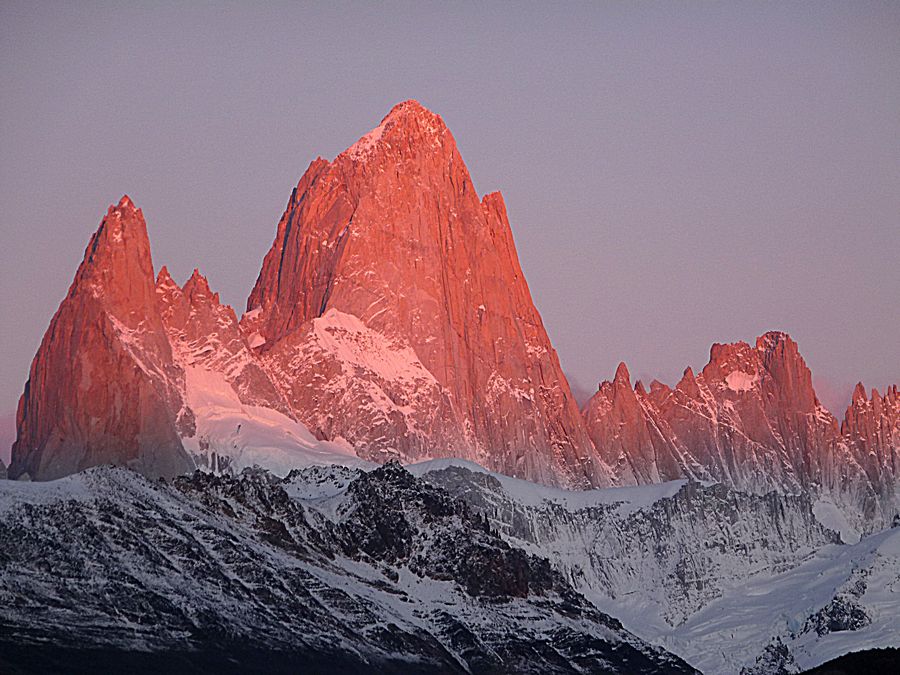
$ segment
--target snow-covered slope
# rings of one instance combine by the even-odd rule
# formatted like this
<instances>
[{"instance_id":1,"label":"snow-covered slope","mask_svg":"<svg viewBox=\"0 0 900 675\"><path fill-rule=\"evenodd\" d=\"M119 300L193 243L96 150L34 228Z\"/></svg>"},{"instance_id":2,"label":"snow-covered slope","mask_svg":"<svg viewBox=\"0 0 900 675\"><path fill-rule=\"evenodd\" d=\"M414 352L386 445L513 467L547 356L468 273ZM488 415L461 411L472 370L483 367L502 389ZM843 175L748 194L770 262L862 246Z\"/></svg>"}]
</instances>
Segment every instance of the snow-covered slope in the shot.
<instances>
[{"instance_id":1,"label":"snow-covered slope","mask_svg":"<svg viewBox=\"0 0 900 675\"><path fill-rule=\"evenodd\" d=\"M743 494L721 485L679 481L649 486L571 492L494 474L469 461L441 459L410 466L408 472L394 463L376 470L311 461L282 480L260 469L233 475L198 474L168 484L152 483L127 471L103 467L49 483L0 482L0 592L0 625L19 646L50 638L56 646L86 643L110 649L190 649L205 659L226 640L264 635L259 648L296 650L320 658L358 659L390 670L402 659L424 659L424 671L434 667L482 670L504 643L504 664L540 663L540 670L588 657L622 666L616 659L648 649L604 616L615 616L627 630L708 673L797 672L854 649L897 645L900 635L895 619L900 610L900 528L872 535L852 545L841 545L834 511L801 497ZM542 645L535 655L518 640Z\"/></svg>"},{"instance_id":2,"label":"snow-covered slope","mask_svg":"<svg viewBox=\"0 0 900 675\"><path fill-rule=\"evenodd\" d=\"M454 414L448 392L422 363L412 348L403 340L390 337L367 326L354 315L331 309L322 316L309 321L289 337L261 353L261 363L286 393L298 418L319 437L345 439L361 457L380 462L409 455L406 448L431 446L452 453L462 453L465 446L458 428L450 421Z\"/></svg>"},{"instance_id":3,"label":"snow-covered slope","mask_svg":"<svg viewBox=\"0 0 900 675\"><path fill-rule=\"evenodd\" d=\"M283 480L256 469L234 476L197 473L166 485L125 470L102 466L50 483L1 482L0 504L0 670L14 670L26 662L30 668L83 672L126 669L130 665L213 669L289 671L299 663L323 672L537 672L692 673L681 660L643 642L595 607L546 562L506 543L461 501L415 477L394 463L367 473L343 467L310 467Z\"/></svg>"},{"instance_id":4,"label":"snow-covered slope","mask_svg":"<svg viewBox=\"0 0 900 675\"><path fill-rule=\"evenodd\" d=\"M282 476L294 469L312 465L343 465L373 468L377 466L359 458L346 443L322 441L315 438L304 425L271 408L243 404L228 381L219 373L196 366L186 366L185 371L186 401L195 415L196 427L194 435L181 440L199 466L220 472L224 471L239 472L244 468L259 466Z\"/></svg>"},{"instance_id":5,"label":"snow-covered slope","mask_svg":"<svg viewBox=\"0 0 900 675\"><path fill-rule=\"evenodd\" d=\"M772 494L762 496L737 492L722 485L677 481L652 486L596 490L576 493L552 489L485 472L476 466L426 464L412 469L461 498L486 517L509 541L551 558L577 587L625 621L653 636L671 629L749 576L792 568L810 556L819 547L839 539L816 520L809 499Z\"/></svg>"},{"instance_id":6,"label":"snow-covered slope","mask_svg":"<svg viewBox=\"0 0 900 675\"><path fill-rule=\"evenodd\" d=\"M706 673L736 673L758 665L758 672L799 672L850 650L898 645L900 632L895 619L900 613L900 527L859 540L833 506L801 496L747 494L721 485L679 481L647 486L571 493L491 473L467 461L438 460L410 467L412 471L465 500L515 545L548 557L584 595L640 636L671 651ZM841 535L858 544L840 545Z\"/></svg>"},{"instance_id":7,"label":"snow-covered slope","mask_svg":"<svg viewBox=\"0 0 900 675\"><path fill-rule=\"evenodd\" d=\"M828 546L821 549L809 560L794 569L776 575L760 574L732 588L665 637L662 642L705 673L739 672L746 667L749 672L770 673L778 666L786 672L801 672L847 652L876 647L900 647L900 527L874 534L851 546Z\"/></svg>"}]
</instances>

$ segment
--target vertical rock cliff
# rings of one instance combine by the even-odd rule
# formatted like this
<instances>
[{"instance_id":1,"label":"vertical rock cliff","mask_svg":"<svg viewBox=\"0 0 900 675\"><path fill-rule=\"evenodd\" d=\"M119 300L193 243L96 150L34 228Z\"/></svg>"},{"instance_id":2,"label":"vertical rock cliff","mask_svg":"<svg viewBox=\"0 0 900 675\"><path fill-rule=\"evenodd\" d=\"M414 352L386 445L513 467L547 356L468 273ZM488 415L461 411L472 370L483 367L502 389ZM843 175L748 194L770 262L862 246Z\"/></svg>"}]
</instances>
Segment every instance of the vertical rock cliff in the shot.
<instances>
[{"instance_id":1,"label":"vertical rock cliff","mask_svg":"<svg viewBox=\"0 0 900 675\"><path fill-rule=\"evenodd\" d=\"M178 436L192 425L189 416L177 417L182 408L183 373L173 362L172 353L156 303L151 255L144 217L127 196L109 210L90 242L68 293L55 314L34 359L17 414L17 439L13 447L10 476L45 480L60 477L94 465L109 463L128 465L148 475L175 475L193 467Z\"/></svg>"},{"instance_id":2,"label":"vertical rock cliff","mask_svg":"<svg viewBox=\"0 0 900 675\"><path fill-rule=\"evenodd\" d=\"M502 197L497 192L479 199L452 135L440 118L412 100L395 106L379 126L331 162L319 159L312 163L292 194L249 300L245 331L260 334L262 359L284 389L297 417L322 437L347 439L365 457L381 460L392 456L410 460L438 456L468 457L501 472L544 482L580 486L605 484L608 470L596 457L568 385L529 292L518 261Z\"/></svg>"}]
</instances>

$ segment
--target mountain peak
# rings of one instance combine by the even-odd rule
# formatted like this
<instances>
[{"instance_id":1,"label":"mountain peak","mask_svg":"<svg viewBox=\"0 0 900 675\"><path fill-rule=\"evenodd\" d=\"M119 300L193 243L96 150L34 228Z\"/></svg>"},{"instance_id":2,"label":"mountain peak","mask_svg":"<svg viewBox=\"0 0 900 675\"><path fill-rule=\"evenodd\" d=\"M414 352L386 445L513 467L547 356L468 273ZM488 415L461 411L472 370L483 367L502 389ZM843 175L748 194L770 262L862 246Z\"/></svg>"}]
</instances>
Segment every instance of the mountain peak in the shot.
<instances>
[{"instance_id":1,"label":"mountain peak","mask_svg":"<svg viewBox=\"0 0 900 675\"><path fill-rule=\"evenodd\" d=\"M151 475L175 475L192 467L176 432L176 417L183 404L175 383L178 376L161 319L146 224L140 210L126 196L108 210L89 243L69 291L56 312L34 360L17 415L18 440L13 450L15 476L26 472L38 480L52 479L98 464L126 465ZM170 279L167 269L160 269L160 284Z\"/></svg>"},{"instance_id":2,"label":"mountain peak","mask_svg":"<svg viewBox=\"0 0 900 675\"><path fill-rule=\"evenodd\" d=\"M770 351L780 345L785 344L795 344L788 333L781 331L768 331L756 339L756 347L758 351Z\"/></svg>"},{"instance_id":3,"label":"mountain peak","mask_svg":"<svg viewBox=\"0 0 900 675\"><path fill-rule=\"evenodd\" d=\"M620 362L618 366L615 374L614 381L618 383L622 383L630 386L630 374L626 365L624 362Z\"/></svg>"},{"instance_id":4,"label":"mountain peak","mask_svg":"<svg viewBox=\"0 0 900 675\"><path fill-rule=\"evenodd\" d=\"M190 277L184 285L183 290L186 295L193 300L202 297L209 297L213 299L214 303L218 304L219 297L217 293L213 293L209 285L207 278L195 267Z\"/></svg>"},{"instance_id":5,"label":"mountain peak","mask_svg":"<svg viewBox=\"0 0 900 675\"><path fill-rule=\"evenodd\" d=\"M405 115L413 115L420 116L424 115L437 116L429 110L418 101L414 99L407 99L407 100L397 103L385 117L383 121L393 117L397 117Z\"/></svg>"},{"instance_id":6,"label":"mountain peak","mask_svg":"<svg viewBox=\"0 0 900 675\"><path fill-rule=\"evenodd\" d=\"M156 286L158 290L165 290L179 287L177 285L174 281L166 265L163 265L158 272L156 280Z\"/></svg>"},{"instance_id":7,"label":"mountain peak","mask_svg":"<svg viewBox=\"0 0 900 675\"><path fill-rule=\"evenodd\" d=\"M353 444L361 456L380 462L398 456L409 462L441 449L443 456L478 457L494 470L568 486L604 485L608 476L590 441L522 273L500 193L479 198L452 136L441 118L413 100L396 105L374 129L330 163L313 162L293 192L246 307L261 310L250 320L266 345L266 359L292 376L287 393L299 418L320 438L342 438ZM333 349L336 317L351 317L358 339L379 346L378 362L405 364L388 374L367 354L369 366L352 380L331 383L327 397L320 392L315 365L347 358ZM352 416L341 420L332 410L350 397L355 400ZM295 353L322 353L299 368ZM481 448L498 451L483 458ZM421 381L410 387L413 372ZM522 400L533 401L526 411ZM537 394L553 390L553 397ZM402 410L394 402L407 401Z\"/></svg>"},{"instance_id":8,"label":"mountain peak","mask_svg":"<svg viewBox=\"0 0 900 675\"><path fill-rule=\"evenodd\" d=\"M125 195L117 205L110 207L90 240L70 291L74 294L79 289L87 289L94 297L102 298L113 313L120 318L144 308L152 302L155 286L149 238L143 215Z\"/></svg>"},{"instance_id":9,"label":"mountain peak","mask_svg":"<svg viewBox=\"0 0 900 675\"><path fill-rule=\"evenodd\" d=\"M392 148L396 145L439 149L445 146L444 139L447 135L452 142L452 136L441 117L421 105L418 101L412 99L396 104L378 125L339 156L361 161L372 155L377 148ZM455 144L446 144L450 147Z\"/></svg>"},{"instance_id":10,"label":"mountain peak","mask_svg":"<svg viewBox=\"0 0 900 675\"><path fill-rule=\"evenodd\" d=\"M108 244L122 244L139 248L146 248L149 252L149 238L147 234L146 225L141 210L137 208L126 194L119 201L116 205L110 205L105 216L92 239L92 244L96 242L97 246L102 242Z\"/></svg>"}]
</instances>

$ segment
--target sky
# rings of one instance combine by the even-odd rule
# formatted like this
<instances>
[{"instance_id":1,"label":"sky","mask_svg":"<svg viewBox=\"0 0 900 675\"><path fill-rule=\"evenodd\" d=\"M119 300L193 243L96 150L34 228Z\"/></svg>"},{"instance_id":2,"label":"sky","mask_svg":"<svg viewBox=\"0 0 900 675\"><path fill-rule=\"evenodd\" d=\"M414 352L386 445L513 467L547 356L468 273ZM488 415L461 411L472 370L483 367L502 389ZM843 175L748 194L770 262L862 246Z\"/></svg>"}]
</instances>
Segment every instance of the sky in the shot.
<instances>
[{"instance_id":1,"label":"sky","mask_svg":"<svg viewBox=\"0 0 900 675\"><path fill-rule=\"evenodd\" d=\"M5 438L35 351L108 205L127 192L146 215L156 269L165 263L180 283L198 266L225 301L242 311L291 189L315 156L333 157L374 126L396 102L413 97L445 118L480 193L503 191L523 270L573 389L585 397L624 360L635 378L675 383L686 366L703 367L713 342L750 341L767 329L787 330L800 344L823 402L841 416L855 381L880 388L900 380L900 3L617 3L266 3L71 3L4 0L0 5L0 334L0 420Z\"/></svg>"}]
</instances>

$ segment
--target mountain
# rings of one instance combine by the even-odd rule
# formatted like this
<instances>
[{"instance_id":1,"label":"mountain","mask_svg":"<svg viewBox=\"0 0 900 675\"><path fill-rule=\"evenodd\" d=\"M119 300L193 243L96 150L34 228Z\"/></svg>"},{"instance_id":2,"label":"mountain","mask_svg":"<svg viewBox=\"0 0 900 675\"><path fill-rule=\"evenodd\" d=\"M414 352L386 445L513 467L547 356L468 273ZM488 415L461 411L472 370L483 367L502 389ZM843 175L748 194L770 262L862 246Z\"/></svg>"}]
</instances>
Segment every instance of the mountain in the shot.
<instances>
[{"instance_id":1,"label":"mountain","mask_svg":"<svg viewBox=\"0 0 900 675\"><path fill-rule=\"evenodd\" d=\"M298 662L321 672L684 673L695 672L680 659L635 637L574 589L547 561L508 544L463 502L391 463L368 473L340 467L304 469L281 480L262 470L246 470L235 477L198 473L170 482L152 482L130 471L102 466L49 484L7 482L0 495L0 669L9 672L62 668L71 673L128 667L130 672L179 667L194 672L295 672Z\"/></svg>"},{"instance_id":2,"label":"mountain","mask_svg":"<svg viewBox=\"0 0 900 675\"><path fill-rule=\"evenodd\" d=\"M409 462L437 456L467 458L504 473L547 483L583 487L608 483L608 470L596 457L567 382L530 295L518 261L502 196L496 192L479 199L453 137L440 117L411 100L395 106L380 125L331 162L314 160L293 192L247 305L246 330L261 335L260 351L267 367L285 387L297 417L321 438L344 438L364 457L378 462L393 457Z\"/></svg>"},{"instance_id":3,"label":"mountain","mask_svg":"<svg viewBox=\"0 0 900 675\"><path fill-rule=\"evenodd\" d=\"M252 352L252 340L243 334L233 309L223 305L198 270L179 288L164 266L155 281L144 214L126 197L109 210L90 242L70 289L53 318L32 365L17 415L17 440L13 446L9 477L49 480L102 464L129 466L150 477L172 477L200 467L221 471L262 464L285 473L307 463L346 463L353 449L319 441L295 418L286 399Z\"/></svg>"},{"instance_id":4,"label":"mountain","mask_svg":"<svg viewBox=\"0 0 900 675\"><path fill-rule=\"evenodd\" d=\"M784 333L768 332L755 343L714 344L708 365L697 376L688 368L677 386L632 384L624 363L579 412L522 274L501 195L478 196L452 135L441 118L415 101L395 105L381 124L331 161L315 159L292 192L242 317L223 304L198 270L180 287L163 267L155 280L144 218L127 197L109 211L92 239L69 293L53 319L36 356L19 407L10 476L49 479L105 462L131 466L151 476L171 476L198 466L220 471L258 464L284 472L310 461L413 462L442 457L464 458L506 475L569 488L646 484L682 478L718 481L749 492L811 493L850 522L844 533L873 531L890 523L897 509L900 398L895 387L868 397L860 385L842 425L819 403L797 344Z\"/></svg>"},{"instance_id":5,"label":"mountain","mask_svg":"<svg viewBox=\"0 0 900 675\"><path fill-rule=\"evenodd\" d=\"M45 480L61 477L98 464L113 463L131 466L149 475L176 475L194 467L183 448L178 434L189 432L193 420L180 414L183 372L173 365L172 353L156 303L150 246L143 214L125 195L116 206L111 206L89 243L68 293L53 317L32 364L17 413L17 439L13 446L9 476Z\"/></svg>"},{"instance_id":6,"label":"mountain","mask_svg":"<svg viewBox=\"0 0 900 675\"><path fill-rule=\"evenodd\" d=\"M817 520L809 497L771 494L762 496L731 489L721 484L704 484L683 480L648 486L594 490L577 493L544 488L496 474L488 474L475 465L443 467L436 461L410 467L425 479L467 502L514 544L549 558L581 591L631 625L647 630L650 625L660 630L679 625L733 585L762 570L786 570L800 563L818 548L839 541L839 536Z\"/></svg>"},{"instance_id":7,"label":"mountain","mask_svg":"<svg viewBox=\"0 0 900 675\"><path fill-rule=\"evenodd\" d=\"M180 288L163 267L155 283L144 218L127 197L109 212L89 245L88 253L37 354L20 408L11 475L47 480L104 462L133 466L150 476L170 476L198 465L217 469L253 463L289 470L295 456L352 454L379 463L391 457L411 461L438 456L465 457L506 473L551 484L584 487L607 484L611 474L595 452L519 266L502 196L493 193L479 200L453 138L441 119L412 100L396 106L375 129L331 162L316 159L293 192L240 323L197 272Z\"/></svg>"},{"instance_id":8,"label":"mountain","mask_svg":"<svg viewBox=\"0 0 900 675\"><path fill-rule=\"evenodd\" d=\"M897 385L887 388L883 397L875 388L868 398L862 384L858 382L841 427L842 437L871 483L876 494L889 494L900 485L900 398Z\"/></svg>"},{"instance_id":9,"label":"mountain","mask_svg":"<svg viewBox=\"0 0 900 675\"><path fill-rule=\"evenodd\" d=\"M180 286L163 266L155 277L144 217L127 196L108 209L37 352L19 405L9 477L53 482L0 484L0 671L39 659L42 670L161 670L180 664L191 670L290 670L298 658L323 669L419 672L690 672L689 664L714 672L794 672L851 649L895 645L896 542L900 400L896 386L869 394L859 384L841 425L818 401L809 370L790 336L774 331L748 343L716 344L699 375L688 368L678 385L634 383L624 363L579 412L522 275L501 195L478 197L454 140L441 118L410 100L395 107L375 129L332 161L316 159L293 191L242 318L224 304L198 269Z\"/></svg>"},{"instance_id":10,"label":"mountain","mask_svg":"<svg viewBox=\"0 0 900 675\"><path fill-rule=\"evenodd\" d=\"M613 467L618 484L644 484L685 477L719 481L739 489L762 493L773 489L788 494L804 493L823 498L823 508L839 507L858 531L873 531L889 524L898 508L896 489L900 432L896 386L882 398L875 390L870 401L859 386L842 428L819 401L813 388L811 374L795 343L786 333L770 332L758 338L754 346L742 342L712 345L709 362L697 376L689 367L674 389L654 380L648 392L640 381L632 389L627 368L621 364L612 382L603 382L583 410L589 435L607 464Z\"/></svg>"},{"instance_id":11,"label":"mountain","mask_svg":"<svg viewBox=\"0 0 900 675\"><path fill-rule=\"evenodd\" d=\"M0 493L0 551L0 665L35 663L109 667L185 664L193 670L221 672L265 662L267 672L286 672L297 658L333 671L436 672L690 672L691 666L707 673L799 672L850 650L900 645L894 622L900 585L900 528L889 529L844 546L807 495L751 494L721 485L682 480L655 485L573 492L514 479L459 460L433 460L404 469L394 462L373 470L315 465L279 478L259 468L228 475L200 473L155 483L128 471L104 466L50 483L6 483Z\"/></svg>"},{"instance_id":12,"label":"mountain","mask_svg":"<svg viewBox=\"0 0 900 675\"><path fill-rule=\"evenodd\" d=\"M896 619L900 598L900 527L884 530L844 546L828 512L822 512L808 495L752 494L723 485L681 480L654 485L573 492L545 487L488 472L470 463L439 460L409 467L417 475L465 501L512 545L548 559L578 591L642 638L667 649L705 673L795 673L852 650L900 645Z\"/></svg>"}]
</instances>

